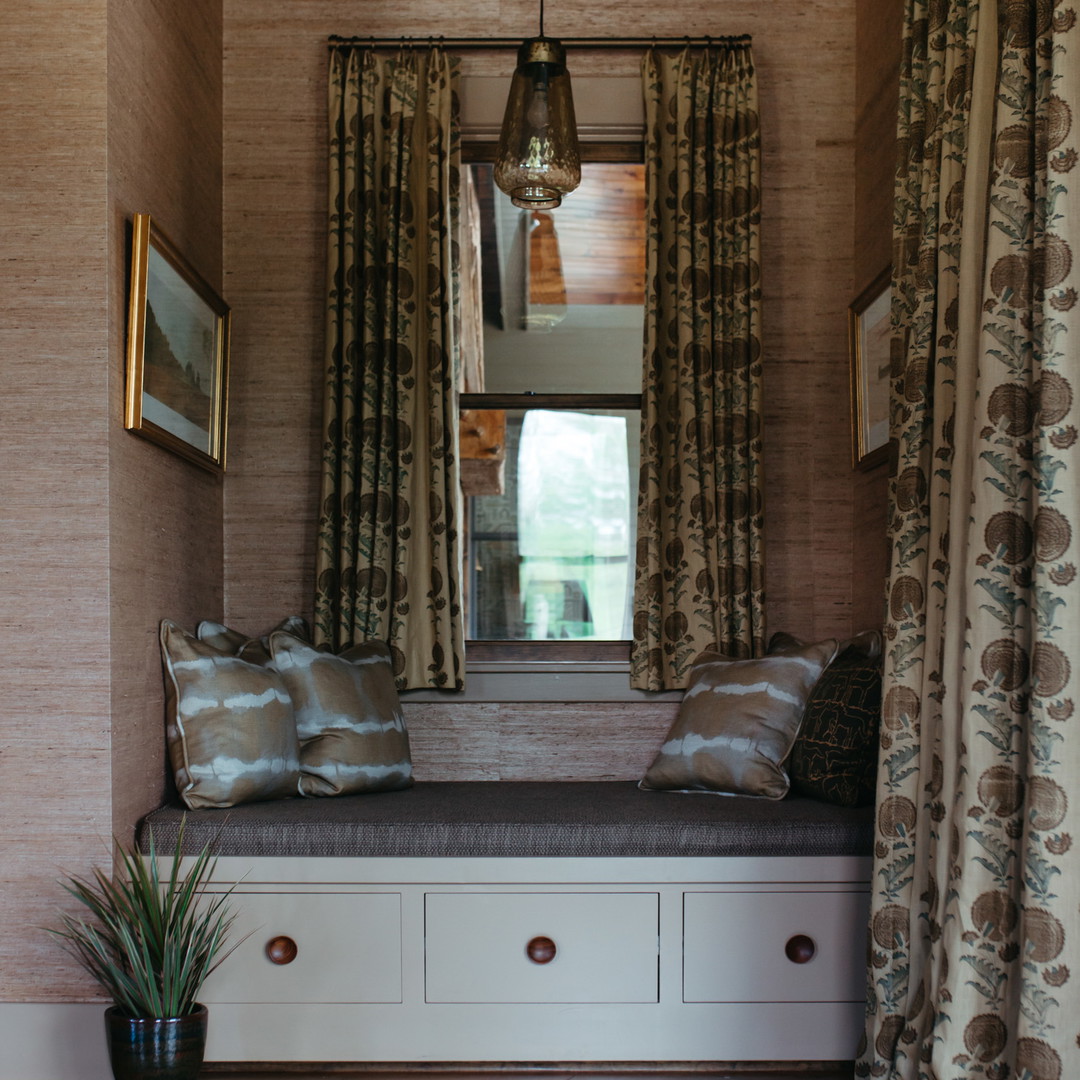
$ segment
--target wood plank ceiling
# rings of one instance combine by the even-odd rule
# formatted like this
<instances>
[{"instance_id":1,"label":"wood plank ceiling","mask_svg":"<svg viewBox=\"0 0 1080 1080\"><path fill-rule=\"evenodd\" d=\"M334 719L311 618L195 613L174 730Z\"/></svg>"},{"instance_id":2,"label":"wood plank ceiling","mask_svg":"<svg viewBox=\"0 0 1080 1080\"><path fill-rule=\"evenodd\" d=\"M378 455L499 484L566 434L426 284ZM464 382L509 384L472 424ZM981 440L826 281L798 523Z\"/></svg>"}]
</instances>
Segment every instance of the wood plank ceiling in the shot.
<instances>
[{"instance_id":1,"label":"wood plank ceiling","mask_svg":"<svg viewBox=\"0 0 1080 1080\"><path fill-rule=\"evenodd\" d=\"M537 213L530 239L530 300L536 304L643 304L645 270L644 165L625 162L588 162L583 164L581 185L554 211ZM474 167L481 220L482 261L485 267L495 267L494 189L489 165L477 163ZM484 273L484 318L498 324L500 307L498 275Z\"/></svg>"}]
</instances>

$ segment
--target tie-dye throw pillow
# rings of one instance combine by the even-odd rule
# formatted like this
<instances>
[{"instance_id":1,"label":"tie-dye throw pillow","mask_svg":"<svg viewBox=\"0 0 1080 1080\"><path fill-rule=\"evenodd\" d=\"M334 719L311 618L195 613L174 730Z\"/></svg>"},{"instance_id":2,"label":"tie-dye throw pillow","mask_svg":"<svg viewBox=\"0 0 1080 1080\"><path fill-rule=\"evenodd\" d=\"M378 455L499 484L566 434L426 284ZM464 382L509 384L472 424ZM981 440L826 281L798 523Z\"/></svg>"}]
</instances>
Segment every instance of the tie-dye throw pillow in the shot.
<instances>
[{"instance_id":1,"label":"tie-dye throw pillow","mask_svg":"<svg viewBox=\"0 0 1080 1080\"><path fill-rule=\"evenodd\" d=\"M787 653L753 660L733 660L706 653L695 662L678 716L640 786L645 789L668 790L782 798L789 791L789 778L783 767L797 736L808 696L838 649L833 639Z\"/></svg>"},{"instance_id":2,"label":"tie-dye throw pillow","mask_svg":"<svg viewBox=\"0 0 1080 1080\"><path fill-rule=\"evenodd\" d=\"M251 663L266 664L270 662L269 633L257 638L250 638L241 632L216 622L205 620L198 624L196 632L198 638L224 653L235 655ZM310 629L306 620L299 615L288 616L272 629L286 631L305 641L311 641Z\"/></svg>"},{"instance_id":3,"label":"tie-dye throw pillow","mask_svg":"<svg viewBox=\"0 0 1080 1080\"><path fill-rule=\"evenodd\" d=\"M301 793L311 797L401 789L412 784L412 770L408 737L392 670L389 649L381 642L361 643L337 655L320 651L287 632L271 633L272 667L279 672L293 701L300 743Z\"/></svg>"},{"instance_id":4,"label":"tie-dye throw pillow","mask_svg":"<svg viewBox=\"0 0 1080 1080\"><path fill-rule=\"evenodd\" d=\"M218 807L298 795L299 747L291 699L278 673L224 653L191 635L167 619L159 627L165 677L167 734L170 758L179 795L190 809Z\"/></svg>"}]
</instances>

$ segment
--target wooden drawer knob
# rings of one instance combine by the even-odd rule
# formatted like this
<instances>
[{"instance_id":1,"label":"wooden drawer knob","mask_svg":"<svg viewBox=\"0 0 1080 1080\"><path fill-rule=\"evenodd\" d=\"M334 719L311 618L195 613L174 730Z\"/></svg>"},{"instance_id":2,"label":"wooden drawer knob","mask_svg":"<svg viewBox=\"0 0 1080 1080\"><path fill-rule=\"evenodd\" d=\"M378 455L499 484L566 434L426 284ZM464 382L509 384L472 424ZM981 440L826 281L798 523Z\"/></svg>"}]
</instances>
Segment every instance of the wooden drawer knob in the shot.
<instances>
[{"instance_id":1,"label":"wooden drawer knob","mask_svg":"<svg viewBox=\"0 0 1080 1080\"><path fill-rule=\"evenodd\" d=\"M276 965L286 965L294 961L298 954L298 946L292 938L284 935L273 937L266 945L265 951L269 960Z\"/></svg>"},{"instance_id":2,"label":"wooden drawer knob","mask_svg":"<svg viewBox=\"0 0 1080 1080\"><path fill-rule=\"evenodd\" d=\"M804 964L812 960L816 952L816 945L813 939L804 934L798 934L791 937L786 943L785 950L786 955L791 962L798 964Z\"/></svg>"},{"instance_id":3,"label":"wooden drawer knob","mask_svg":"<svg viewBox=\"0 0 1080 1080\"><path fill-rule=\"evenodd\" d=\"M531 961L537 964L546 964L552 961L555 957L557 949L553 940L545 936L536 936L526 944L526 954Z\"/></svg>"}]
</instances>

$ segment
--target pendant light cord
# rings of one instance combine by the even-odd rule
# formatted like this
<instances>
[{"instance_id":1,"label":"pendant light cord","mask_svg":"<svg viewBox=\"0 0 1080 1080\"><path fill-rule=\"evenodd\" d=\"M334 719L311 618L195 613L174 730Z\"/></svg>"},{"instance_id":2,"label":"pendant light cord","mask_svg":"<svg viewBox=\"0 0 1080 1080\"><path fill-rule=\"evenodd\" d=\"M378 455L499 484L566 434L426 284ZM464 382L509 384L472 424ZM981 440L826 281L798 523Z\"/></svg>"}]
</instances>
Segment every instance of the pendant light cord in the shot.
<instances>
[{"instance_id":1,"label":"pendant light cord","mask_svg":"<svg viewBox=\"0 0 1080 1080\"><path fill-rule=\"evenodd\" d=\"M542 39L544 36L544 0L540 0L539 9L539 35Z\"/></svg>"}]
</instances>

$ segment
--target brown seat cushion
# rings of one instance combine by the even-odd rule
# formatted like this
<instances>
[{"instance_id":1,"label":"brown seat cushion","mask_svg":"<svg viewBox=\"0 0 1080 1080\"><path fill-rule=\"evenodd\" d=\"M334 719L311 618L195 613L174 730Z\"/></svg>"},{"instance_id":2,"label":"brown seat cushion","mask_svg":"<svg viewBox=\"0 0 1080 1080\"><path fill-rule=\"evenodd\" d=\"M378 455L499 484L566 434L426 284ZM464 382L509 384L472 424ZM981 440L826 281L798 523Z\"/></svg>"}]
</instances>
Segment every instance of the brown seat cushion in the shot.
<instances>
[{"instance_id":1,"label":"brown seat cushion","mask_svg":"<svg viewBox=\"0 0 1080 1080\"><path fill-rule=\"evenodd\" d=\"M170 805L148 815L139 836L144 851L150 826L160 850L174 845L183 820L185 851L196 852L208 841L220 856L283 857L741 857L866 855L872 851L874 816L872 807L848 808L796 796L780 800L745 798L681 798L640 790L635 782L464 781L419 783L404 791L326 799L293 799L242 806L228 812L213 810L186 812Z\"/></svg>"}]
</instances>

